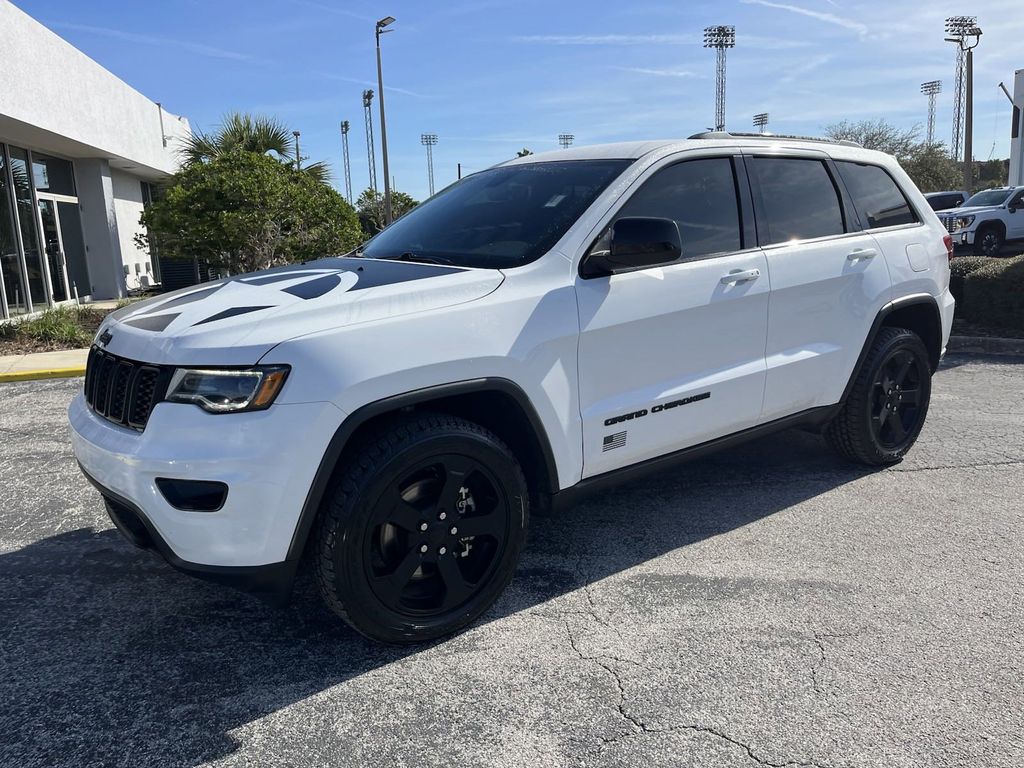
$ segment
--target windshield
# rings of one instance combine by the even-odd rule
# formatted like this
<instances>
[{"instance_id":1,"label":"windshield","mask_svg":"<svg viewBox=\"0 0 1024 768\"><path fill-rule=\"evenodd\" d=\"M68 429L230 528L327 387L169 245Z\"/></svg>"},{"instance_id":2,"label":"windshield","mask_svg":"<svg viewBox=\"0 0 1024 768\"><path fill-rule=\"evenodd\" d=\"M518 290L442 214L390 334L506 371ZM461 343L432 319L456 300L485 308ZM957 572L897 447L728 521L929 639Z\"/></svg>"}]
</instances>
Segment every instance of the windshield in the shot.
<instances>
[{"instance_id":1,"label":"windshield","mask_svg":"<svg viewBox=\"0 0 1024 768\"><path fill-rule=\"evenodd\" d=\"M976 193L965 202L963 207L984 206L995 206L1002 205L1012 191L1004 190L993 189Z\"/></svg>"},{"instance_id":2,"label":"windshield","mask_svg":"<svg viewBox=\"0 0 1024 768\"><path fill-rule=\"evenodd\" d=\"M414 209L370 240L362 250L362 255L371 258L433 261L471 267L502 268L518 266L537 259L551 248L597 197L633 160L582 160L521 164L493 168L470 176L450 186Z\"/></svg>"}]
</instances>

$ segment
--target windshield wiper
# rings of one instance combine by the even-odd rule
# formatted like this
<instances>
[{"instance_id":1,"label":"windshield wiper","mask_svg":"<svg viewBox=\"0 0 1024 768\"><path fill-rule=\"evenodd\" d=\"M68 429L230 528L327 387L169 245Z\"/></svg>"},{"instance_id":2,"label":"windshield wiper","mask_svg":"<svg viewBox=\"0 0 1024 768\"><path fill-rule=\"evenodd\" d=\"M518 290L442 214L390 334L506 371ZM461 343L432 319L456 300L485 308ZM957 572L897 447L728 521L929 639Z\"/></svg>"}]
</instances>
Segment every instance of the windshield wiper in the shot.
<instances>
[{"instance_id":1,"label":"windshield wiper","mask_svg":"<svg viewBox=\"0 0 1024 768\"><path fill-rule=\"evenodd\" d=\"M395 257L388 257L392 260L443 265L453 265L452 261L440 257L428 256L407 251Z\"/></svg>"}]
</instances>

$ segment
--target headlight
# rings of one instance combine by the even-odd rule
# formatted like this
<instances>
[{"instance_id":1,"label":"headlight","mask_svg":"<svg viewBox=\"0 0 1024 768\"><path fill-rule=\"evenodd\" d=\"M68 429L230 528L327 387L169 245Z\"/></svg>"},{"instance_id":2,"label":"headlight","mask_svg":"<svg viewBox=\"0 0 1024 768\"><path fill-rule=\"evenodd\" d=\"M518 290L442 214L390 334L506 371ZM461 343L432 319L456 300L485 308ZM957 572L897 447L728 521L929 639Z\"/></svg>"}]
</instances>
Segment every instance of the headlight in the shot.
<instances>
[{"instance_id":1,"label":"headlight","mask_svg":"<svg viewBox=\"0 0 1024 768\"><path fill-rule=\"evenodd\" d=\"M959 230L968 228L975 221L975 216L972 215L968 216L958 217L954 219L954 229Z\"/></svg>"},{"instance_id":2,"label":"headlight","mask_svg":"<svg viewBox=\"0 0 1024 768\"><path fill-rule=\"evenodd\" d=\"M211 413L220 413L261 410L269 407L277 396L290 370L289 366L261 366L243 369L194 369L178 368L173 372L165 401L195 404Z\"/></svg>"}]
</instances>

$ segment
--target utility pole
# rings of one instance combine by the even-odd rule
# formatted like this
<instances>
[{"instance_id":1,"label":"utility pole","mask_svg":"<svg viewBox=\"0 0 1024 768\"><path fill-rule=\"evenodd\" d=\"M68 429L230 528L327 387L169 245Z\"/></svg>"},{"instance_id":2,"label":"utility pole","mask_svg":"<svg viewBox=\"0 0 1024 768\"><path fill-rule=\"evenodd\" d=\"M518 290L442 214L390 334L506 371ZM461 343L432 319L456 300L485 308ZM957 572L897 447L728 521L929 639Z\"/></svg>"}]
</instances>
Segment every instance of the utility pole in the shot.
<instances>
[{"instance_id":1,"label":"utility pole","mask_svg":"<svg viewBox=\"0 0 1024 768\"><path fill-rule=\"evenodd\" d=\"M350 163L348 135L350 128L349 120L345 120L340 122L340 127L343 149L343 158L344 178L347 200L351 205L353 202Z\"/></svg>"},{"instance_id":2,"label":"utility pole","mask_svg":"<svg viewBox=\"0 0 1024 768\"><path fill-rule=\"evenodd\" d=\"M432 154L432 149L438 142L438 138L437 134L421 134L421 144L426 147L429 193L433 197L435 190Z\"/></svg>"},{"instance_id":3,"label":"utility pole","mask_svg":"<svg viewBox=\"0 0 1024 768\"><path fill-rule=\"evenodd\" d=\"M372 102L374 92L368 89L362 92L365 121L366 142L368 157L368 168L370 187L375 195L377 192L377 180L375 162L375 152L373 131Z\"/></svg>"},{"instance_id":4,"label":"utility pole","mask_svg":"<svg viewBox=\"0 0 1024 768\"><path fill-rule=\"evenodd\" d=\"M759 113L754 115L753 120L753 125L759 129L759 132L763 134L769 121L769 113Z\"/></svg>"},{"instance_id":5,"label":"utility pole","mask_svg":"<svg viewBox=\"0 0 1024 768\"><path fill-rule=\"evenodd\" d=\"M301 161L300 146L299 141L300 133L297 129L293 133L295 144L295 164L297 170L301 168Z\"/></svg>"},{"instance_id":6,"label":"utility pole","mask_svg":"<svg viewBox=\"0 0 1024 768\"><path fill-rule=\"evenodd\" d=\"M735 47L735 27L730 25L718 25L704 28L704 47L716 49L716 83L715 116L715 131L725 131L726 60L726 49Z\"/></svg>"},{"instance_id":7,"label":"utility pole","mask_svg":"<svg viewBox=\"0 0 1024 768\"><path fill-rule=\"evenodd\" d=\"M379 101L381 128L382 154L385 195L385 227L393 222L391 192L391 182L389 173L384 94L380 40L382 34L393 31L385 28L396 21L394 17L388 16L377 21L375 30Z\"/></svg>"},{"instance_id":8,"label":"utility pole","mask_svg":"<svg viewBox=\"0 0 1024 768\"><path fill-rule=\"evenodd\" d=\"M942 90L942 80L935 80L926 82L921 84L921 93L927 95L928 99L928 112L926 138L926 143L930 146L934 144L936 105L936 97Z\"/></svg>"},{"instance_id":9,"label":"utility pole","mask_svg":"<svg viewBox=\"0 0 1024 768\"><path fill-rule=\"evenodd\" d=\"M954 127L952 155L954 159L958 158L962 138L964 191L970 192L973 188L973 50L979 43L982 32L977 23L977 18L972 16L957 16L947 18L945 23L946 41L957 44L957 88L954 107Z\"/></svg>"}]
</instances>

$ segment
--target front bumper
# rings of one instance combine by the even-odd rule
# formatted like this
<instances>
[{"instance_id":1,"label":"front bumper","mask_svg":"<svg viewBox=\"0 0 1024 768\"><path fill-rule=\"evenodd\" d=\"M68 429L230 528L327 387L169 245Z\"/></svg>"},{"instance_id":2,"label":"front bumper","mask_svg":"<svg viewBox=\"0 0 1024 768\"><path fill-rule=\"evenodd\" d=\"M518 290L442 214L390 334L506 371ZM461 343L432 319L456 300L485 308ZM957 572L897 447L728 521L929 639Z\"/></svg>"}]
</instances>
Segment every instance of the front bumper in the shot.
<instances>
[{"instance_id":1,"label":"front bumper","mask_svg":"<svg viewBox=\"0 0 1024 768\"><path fill-rule=\"evenodd\" d=\"M345 414L330 403L278 404L263 412L211 415L192 405L161 403L155 407L143 432L117 426L94 414L79 393L68 408L73 450L85 475L101 490L118 528L136 543L154 548L174 566L204 578L230 582L230 571L245 579L289 570L288 554L303 505L326 448ZM216 481L229 486L222 508L211 512L180 510L171 505L157 487L156 478Z\"/></svg>"}]
</instances>

